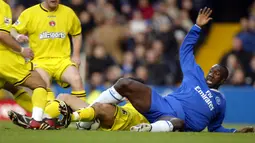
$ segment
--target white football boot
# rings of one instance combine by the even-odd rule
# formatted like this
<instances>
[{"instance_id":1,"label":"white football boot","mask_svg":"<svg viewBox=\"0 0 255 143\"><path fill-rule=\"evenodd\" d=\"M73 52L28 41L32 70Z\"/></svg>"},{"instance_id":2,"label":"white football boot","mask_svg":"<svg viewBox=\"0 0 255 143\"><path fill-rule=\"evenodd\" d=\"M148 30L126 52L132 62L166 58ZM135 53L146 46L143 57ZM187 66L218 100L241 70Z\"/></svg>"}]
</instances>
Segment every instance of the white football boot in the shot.
<instances>
[{"instance_id":1,"label":"white football boot","mask_svg":"<svg viewBox=\"0 0 255 143\"><path fill-rule=\"evenodd\" d=\"M150 132L152 128L151 124L145 123L141 123L143 124L139 124L135 126L132 126L130 129L130 131L135 132Z\"/></svg>"}]
</instances>

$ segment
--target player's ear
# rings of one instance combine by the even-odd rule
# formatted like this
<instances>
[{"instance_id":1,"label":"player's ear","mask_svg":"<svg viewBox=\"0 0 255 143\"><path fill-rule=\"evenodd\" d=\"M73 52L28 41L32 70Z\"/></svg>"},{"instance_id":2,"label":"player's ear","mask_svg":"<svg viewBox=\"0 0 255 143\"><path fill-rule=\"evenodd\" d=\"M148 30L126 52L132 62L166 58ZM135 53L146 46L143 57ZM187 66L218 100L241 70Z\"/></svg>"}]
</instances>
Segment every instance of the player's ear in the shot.
<instances>
[{"instance_id":1,"label":"player's ear","mask_svg":"<svg viewBox=\"0 0 255 143\"><path fill-rule=\"evenodd\" d=\"M226 80L227 79L222 79L220 83L220 85L224 84L224 83Z\"/></svg>"}]
</instances>

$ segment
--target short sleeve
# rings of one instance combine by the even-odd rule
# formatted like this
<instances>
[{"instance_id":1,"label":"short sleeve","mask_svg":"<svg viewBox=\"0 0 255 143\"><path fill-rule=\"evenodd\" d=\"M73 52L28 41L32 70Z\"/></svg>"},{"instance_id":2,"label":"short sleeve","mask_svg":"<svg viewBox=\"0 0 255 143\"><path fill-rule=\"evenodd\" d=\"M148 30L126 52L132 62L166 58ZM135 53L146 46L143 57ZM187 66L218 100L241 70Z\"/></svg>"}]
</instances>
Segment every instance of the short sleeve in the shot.
<instances>
[{"instance_id":1,"label":"short sleeve","mask_svg":"<svg viewBox=\"0 0 255 143\"><path fill-rule=\"evenodd\" d=\"M27 12L26 10L22 12L18 19L13 25L12 27L16 29L18 33L25 34L29 31L27 31L27 26L29 22L29 16L30 16L28 12L28 10Z\"/></svg>"},{"instance_id":2,"label":"short sleeve","mask_svg":"<svg viewBox=\"0 0 255 143\"><path fill-rule=\"evenodd\" d=\"M80 21L74 12L72 10L73 15L72 13L72 19L71 17L72 21L71 28L69 32L70 35L75 36L81 34L81 25Z\"/></svg>"},{"instance_id":3,"label":"short sleeve","mask_svg":"<svg viewBox=\"0 0 255 143\"><path fill-rule=\"evenodd\" d=\"M11 11L9 6L3 11L1 11L0 16L0 29L1 31L10 32L12 21L12 16Z\"/></svg>"}]
</instances>

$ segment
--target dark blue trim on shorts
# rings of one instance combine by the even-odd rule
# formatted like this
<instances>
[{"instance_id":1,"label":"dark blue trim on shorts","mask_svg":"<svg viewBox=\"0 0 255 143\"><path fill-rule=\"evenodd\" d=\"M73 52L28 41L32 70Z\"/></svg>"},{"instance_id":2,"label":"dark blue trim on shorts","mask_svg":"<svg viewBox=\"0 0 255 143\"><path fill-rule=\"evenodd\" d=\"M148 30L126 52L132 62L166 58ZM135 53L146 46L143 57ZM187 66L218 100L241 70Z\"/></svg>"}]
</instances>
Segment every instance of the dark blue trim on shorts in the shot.
<instances>
[{"instance_id":1,"label":"dark blue trim on shorts","mask_svg":"<svg viewBox=\"0 0 255 143\"><path fill-rule=\"evenodd\" d=\"M121 100L117 98L109 91L109 92L114 99L116 99L116 100L121 102L123 100Z\"/></svg>"}]
</instances>

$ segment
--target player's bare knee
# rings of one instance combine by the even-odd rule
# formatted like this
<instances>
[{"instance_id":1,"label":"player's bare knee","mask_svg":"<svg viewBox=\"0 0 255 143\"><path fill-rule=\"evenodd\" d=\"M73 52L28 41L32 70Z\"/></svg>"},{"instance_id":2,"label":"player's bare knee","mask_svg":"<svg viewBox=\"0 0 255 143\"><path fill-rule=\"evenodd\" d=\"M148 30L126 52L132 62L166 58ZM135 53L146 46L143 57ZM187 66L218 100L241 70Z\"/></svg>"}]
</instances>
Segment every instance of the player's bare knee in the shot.
<instances>
[{"instance_id":1,"label":"player's bare knee","mask_svg":"<svg viewBox=\"0 0 255 143\"><path fill-rule=\"evenodd\" d=\"M105 120L107 118L108 114L107 115L107 110L110 108L108 107L112 105L101 103L96 103L91 106L94 108L96 115L95 113L96 117L97 118L99 119L102 120L100 119Z\"/></svg>"},{"instance_id":2,"label":"player's bare knee","mask_svg":"<svg viewBox=\"0 0 255 143\"><path fill-rule=\"evenodd\" d=\"M114 86L114 87L118 92L121 91L128 91L126 90L130 89L130 87L134 81L128 78L120 78Z\"/></svg>"},{"instance_id":3,"label":"player's bare knee","mask_svg":"<svg viewBox=\"0 0 255 143\"><path fill-rule=\"evenodd\" d=\"M172 130L177 131L184 131L185 126L185 122L182 120L178 118L173 118L170 120L174 127L174 129Z\"/></svg>"}]
</instances>

